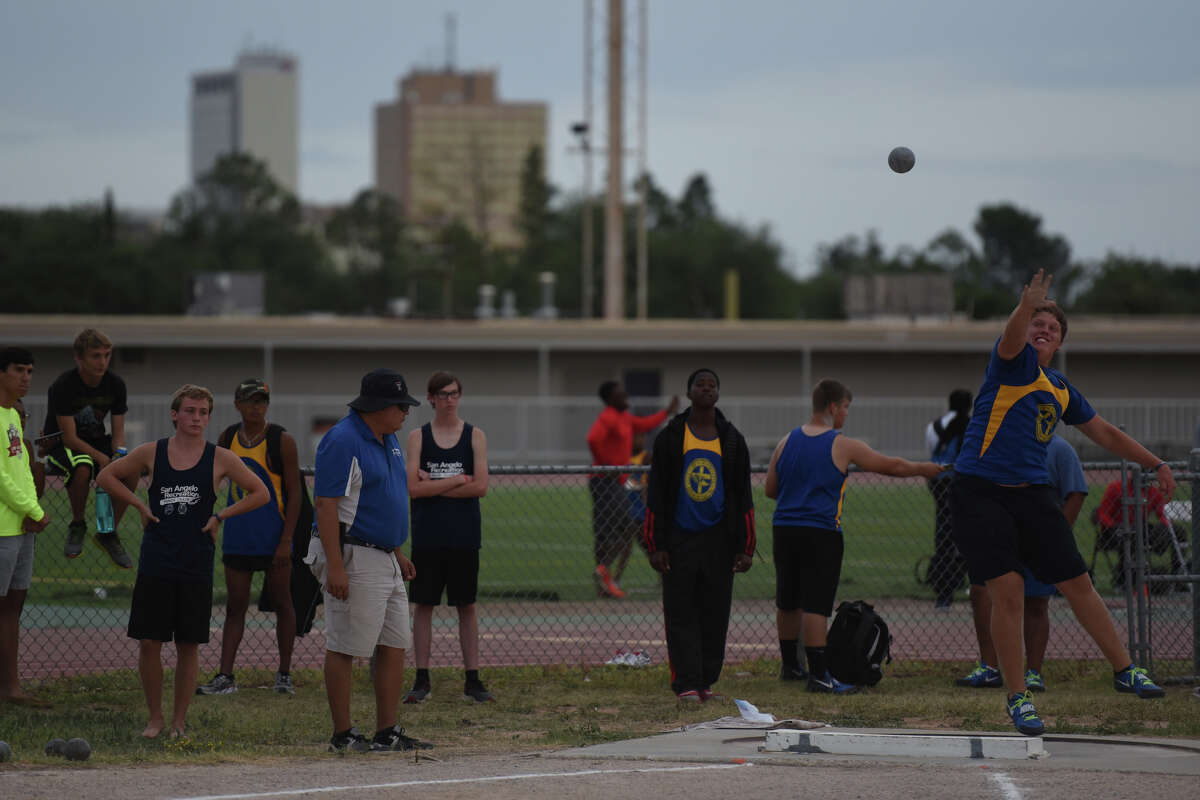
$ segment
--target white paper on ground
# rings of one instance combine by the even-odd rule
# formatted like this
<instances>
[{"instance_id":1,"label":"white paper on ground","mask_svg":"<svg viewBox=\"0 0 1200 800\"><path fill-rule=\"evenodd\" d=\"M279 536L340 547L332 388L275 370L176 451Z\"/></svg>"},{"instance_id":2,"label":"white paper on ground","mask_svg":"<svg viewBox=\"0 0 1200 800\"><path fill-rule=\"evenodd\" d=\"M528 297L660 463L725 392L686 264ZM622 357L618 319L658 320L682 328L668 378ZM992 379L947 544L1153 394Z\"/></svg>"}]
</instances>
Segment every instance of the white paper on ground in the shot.
<instances>
[{"instance_id":1,"label":"white paper on ground","mask_svg":"<svg viewBox=\"0 0 1200 800\"><path fill-rule=\"evenodd\" d=\"M734 701L740 712L742 718L750 722L761 723L772 723L776 721L772 714L760 712L757 707L745 700L735 699Z\"/></svg>"}]
</instances>

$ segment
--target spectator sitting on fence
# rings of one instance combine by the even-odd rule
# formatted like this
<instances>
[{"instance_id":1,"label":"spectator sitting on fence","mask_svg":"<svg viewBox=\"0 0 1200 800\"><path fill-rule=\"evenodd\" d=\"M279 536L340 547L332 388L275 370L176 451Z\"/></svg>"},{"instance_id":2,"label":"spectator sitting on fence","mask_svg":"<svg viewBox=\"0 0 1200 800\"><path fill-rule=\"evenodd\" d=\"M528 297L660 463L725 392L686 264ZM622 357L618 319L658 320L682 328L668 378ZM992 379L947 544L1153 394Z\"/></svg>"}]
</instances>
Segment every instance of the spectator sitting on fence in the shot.
<instances>
[{"instance_id":1,"label":"spectator sitting on fence","mask_svg":"<svg viewBox=\"0 0 1200 800\"><path fill-rule=\"evenodd\" d=\"M51 518L39 504L41 491L36 485L32 467L34 462L28 441L24 437L24 409L20 398L28 392L33 372L33 355L23 348L7 347L0 350L0 424L6 435L7 449L0 467L0 701L24 704L42 704L20 688L18 653L21 615L33 572L36 534L45 528Z\"/></svg>"},{"instance_id":2,"label":"spectator sitting on fence","mask_svg":"<svg viewBox=\"0 0 1200 800\"><path fill-rule=\"evenodd\" d=\"M593 503L592 515L595 559L594 577L600 597L624 598L625 594L612 577L611 568L626 543L636 535L637 527L631 518L628 499L623 486L625 474L605 473L589 476L589 487ZM587 433L587 442L593 457L593 466L622 466L628 463L633 451L633 437L636 432L648 432L663 423L679 406L678 396L672 398L667 408L649 416L635 416L629 411L627 391L618 382L609 380L601 384L597 393L606 405Z\"/></svg>"},{"instance_id":3,"label":"spectator sitting on fence","mask_svg":"<svg viewBox=\"0 0 1200 800\"><path fill-rule=\"evenodd\" d=\"M680 701L698 703L715 697L712 688L721 675L731 608L734 574L749 570L756 545L749 451L744 437L717 408L720 380L712 369L698 369L686 380L690 408L673 418L655 440L647 490L647 507L644 536L651 566L662 575L663 611L673 690Z\"/></svg>"},{"instance_id":4,"label":"spectator sitting on fence","mask_svg":"<svg viewBox=\"0 0 1200 800\"><path fill-rule=\"evenodd\" d=\"M1045 684L1042 672L1049 635L1049 598L1058 592L1053 586L1037 580L1026 566L1024 570L1024 599L1023 636L1026 654L1025 684L1032 691L1045 691ZM1047 448L1047 468L1050 486L1055 489L1065 518L1073 528L1088 492L1088 486L1077 454L1067 441L1055 433ZM974 626L980 650L980 661L973 671L956 681L957 685L975 688L1001 687L1003 683L1000 672L996 667L996 651L990 635L991 603L986 586L973 580L970 587Z\"/></svg>"},{"instance_id":5,"label":"spectator sitting on fence","mask_svg":"<svg viewBox=\"0 0 1200 800\"><path fill-rule=\"evenodd\" d=\"M1123 496L1134 497L1133 482L1129 477L1124 492L1119 478L1108 484L1100 503L1093 513L1093 520L1096 526L1097 549L1116 551L1117 560L1112 572L1111 581L1114 588L1124 587L1126 580L1125 548L1120 533L1123 523ZM1148 521L1151 514L1157 517L1158 525L1148 525L1149 533L1147 545L1152 552L1161 553L1171 546L1170 537L1173 527L1165 512L1166 500L1157 486L1145 484L1142 490ZM1129 511L1131 525L1133 512Z\"/></svg>"},{"instance_id":6,"label":"spectator sitting on fence","mask_svg":"<svg viewBox=\"0 0 1200 800\"><path fill-rule=\"evenodd\" d=\"M958 460L951 491L955 541L966 560L973 580L985 582L992 602L991 633L1007 695L1006 709L1017 730L1024 735L1041 735L1045 729L1024 680L1022 628L1025 566L1041 581L1054 584L1068 601L1076 617L1114 668L1114 689L1148 699L1164 695L1145 670L1132 663L1102 599L1096 592L1054 491L1047 484L1046 449L1060 420L1073 425L1100 446L1155 473L1166 496L1173 493L1175 484L1169 465L1096 413L1083 395L1049 364L1068 333L1066 314L1046 296L1052 279L1039 269L1024 289L993 349Z\"/></svg>"},{"instance_id":7,"label":"spectator sitting on fence","mask_svg":"<svg viewBox=\"0 0 1200 800\"><path fill-rule=\"evenodd\" d=\"M268 504L225 522L221 546L227 596L219 670L209 682L196 688L199 695L223 695L238 691L233 667L243 637L254 572L264 572L267 593L276 616L276 635L279 659L273 690L281 694L294 694L290 668L296 633L296 616L291 594L293 536L300 513L302 489L296 440L280 426L266 422L271 393L267 384L257 377L243 380L234 391L234 404L242 420L223 431L217 444L232 451L262 480L270 495ZM238 486L230 483L226 505L233 506L244 495ZM312 531L302 531L307 540Z\"/></svg>"},{"instance_id":8,"label":"spectator sitting on fence","mask_svg":"<svg viewBox=\"0 0 1200 800\"><path fill-rule=\"evenodd\" d=\"M926 582L935 588L935 608L947 609L952 605L955 592L959 589L966 572L966 565L953 542L949 500L949 490L952 472L943 471L929 480L927 484L935 503L935 552L927 568ZM926 430L926 444L933 462L940 465L952 465L959 452L970 413L972 393L964 389L956 389L949 394L949 411L928 424Z\"/></svg>"},{"instance_id":9,"label":"spectator sitting on fence","mask_svg":"<svg viewBox=\"0 0 1200 800\"><path fill-rule=\"evenodd\" d=\"M776 579L777 628L782 661L781 680L807 680L808 691L841 694L852 693L859 687L839 681L829 673L825 649L828 623L838 586L845 544L840 519L848 469L852 462L862 470L898 477L933 477L944 468L932 462L915 462L880 454L861 441L841 435L853 397L848 387L829 378L820 380L812 393L812 418L780 440L770 459L765 486L766 497L778 499L773 520ZM800 668L798 647L802 640L809 670Z\"/></svg>"},{"instance_id":10,"label":"spectator sitting on fence","mask_svg":"<svg viewBox=\"0 0 1200 800\"><path fill-rule=\"evenodd\" d=\"M48 445L47 463L52 473L65 476L72 517L64 546L64 556L74 558L81 555L87 528L85 517L87 498L92 479L115 458L125 453L125 415L127 411L127 393L124 381L109 369L113 348L112 341L99 330L88 328L79 333L73 343L75 367L61 374L48 388L48 409L43 434L54 442ZM128 505L113 498L113 532L97 531L95 540L117 567L130 570L134 565L115 532ZM111 434L105 433L105 416L110 416ZM125 484L131 489L136 485L137 475Z\"/></svg>"},{"instance_id":11,"label":"spectator sitting on fence","mask_svg":"<svg viewBox=\"0 0 1200 800\"><path fill-rule=\"evenodd\" d=\"M213 587L213 562L218 528L225 519L252 511L269 502L267 487L236 454L205 441L204 434L212 413L213 397L209 389L189 384L178 388L171 399L170 414L175 431L172 436L141 445L100 473L99 485L116 498L139 510L144 528L128 626L128 637L139 640L138 669L150 716L141 736L155 739L166 725L162 706L163 674L162 643L175 640L177 661L170 738L185 736L187 711L195 690L198 668L198 647L209 640ZM228 477L246 493L239 501L213 514L217 486ZM137 481L143 473L150 475L146 502L141 500L126 485Z\"/></svg>"},{"instance_id":12,"label":"spectator sitting on fence","mask_svg":"<svg viewBox=\"0 0 1200 800\"><path fill-rule=\"evenodd\" d=\"M447 604L456 607L459 625L459 638L465 672L463 699L484 703L495 699L479 677L480 658L477 607L478 580L481 543L480 498L486 495L488 484L486 437L483 430L462 420L457 413L462 391L460 379L448 372L437 371L427 381L427 397L434 411L434 420L409 434L407 441L407 474L412 516L412 540L411 559L417 572L410 585L411 599L415 605L413 631L416 675L412 689L405 695L404 703L421 703L431 695L430 668L433 612L445 592Z\"/></svg>"}]
</instances>

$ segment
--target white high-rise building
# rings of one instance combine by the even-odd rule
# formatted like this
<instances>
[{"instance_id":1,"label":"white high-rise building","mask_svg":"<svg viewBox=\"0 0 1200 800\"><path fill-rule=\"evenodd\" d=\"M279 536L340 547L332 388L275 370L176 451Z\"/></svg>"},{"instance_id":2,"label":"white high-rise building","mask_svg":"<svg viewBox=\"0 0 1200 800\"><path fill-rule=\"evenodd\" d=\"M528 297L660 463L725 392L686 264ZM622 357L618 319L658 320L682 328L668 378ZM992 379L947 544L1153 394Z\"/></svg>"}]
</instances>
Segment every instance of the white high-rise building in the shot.
<instances>
[{"instance_id":1,"label":"white high-rise building","mask_svg":"<svg viewBox=\"0 0 1200 800\"><path fill-rule=\"evenodd\" d=\"M193 182L201 175L210 170L219 157L228 153L246 153L264 162L275 181L291 193L298 194L298 132L297 65L294 56L274 51L257 50L240 53L233 71L209 72L193 74L191 92L191 178Z\"/></svg>"}]
</instances>

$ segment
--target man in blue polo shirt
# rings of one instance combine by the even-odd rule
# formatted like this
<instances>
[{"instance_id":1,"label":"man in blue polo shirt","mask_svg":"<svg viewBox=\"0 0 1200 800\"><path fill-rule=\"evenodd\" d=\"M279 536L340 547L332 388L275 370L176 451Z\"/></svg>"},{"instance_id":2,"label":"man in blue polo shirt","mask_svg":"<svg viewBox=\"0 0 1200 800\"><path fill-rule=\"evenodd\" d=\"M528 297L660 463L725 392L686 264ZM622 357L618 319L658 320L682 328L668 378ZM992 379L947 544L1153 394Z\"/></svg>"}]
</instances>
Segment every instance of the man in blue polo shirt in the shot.
<instances>
[{"instance_id":1,"label":"man in blue polo shirt","mask_svg":"<svg viewBox=\"0 0 1200 800\"><path fill-rule=\"evenodd\" d=\"M316 454L314 511L317 531L306 558L324 591L326 631L325 683L334 727L330 748L331 752L408 750L432 746L405 735L396 721L403 682L404 655L412 640L405 583L416 571L400 548L407 538L409 500L404 452L394 433L404 425L410 408L420 404L410 396L401 374L381 368L362 377L360 395L349 403L351 411L324 436ZM365 658L375 655L376 733L370 741L350 725L351 668L354 656Z\"/></svg>"}]
</instances>

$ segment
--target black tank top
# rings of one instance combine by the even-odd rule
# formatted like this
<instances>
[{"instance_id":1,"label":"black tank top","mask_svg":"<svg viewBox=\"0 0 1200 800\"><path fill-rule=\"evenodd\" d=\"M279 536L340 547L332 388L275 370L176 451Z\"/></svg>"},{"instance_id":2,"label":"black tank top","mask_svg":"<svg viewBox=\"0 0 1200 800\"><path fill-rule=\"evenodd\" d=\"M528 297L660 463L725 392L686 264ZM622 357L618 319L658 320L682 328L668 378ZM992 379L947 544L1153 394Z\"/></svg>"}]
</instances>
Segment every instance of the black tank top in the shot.
<instances>
[{"instance_id":1,"label":"black tank top","mask_svg":"<svg viewBox=\"0 0 1200 800\"><path fill-rule=\"evenodd\" d=\"M214 543L212 537L201 530L213 513L216 497L213 481L215 445L207 443L198 462L187 470L174 470L170 464L167 451L169 439L157 440L152 480L148 494L148 504L152 513L160 521L150 523L144 530L139 561L139 573L155 577L191 582L211 582L213 577Z\"/></svg>"},{"instance_id":2,"label":"black tank top","mask_svg":"<svg viewBox=\"0 0 1200 800\"><path fill-rule=\"evenodd\" d=\"M453 498L435 496L411 500L413 549L481 549L481 520L479 498ZM474 475L474 456L472 442L473 426L465 422L459 441L450 448L440 448L434 439L431 424L427 423L421 427L422 440L419 468L429 474L432 479L446 478L462 474Z\"/></svg>"}]
</instances>

